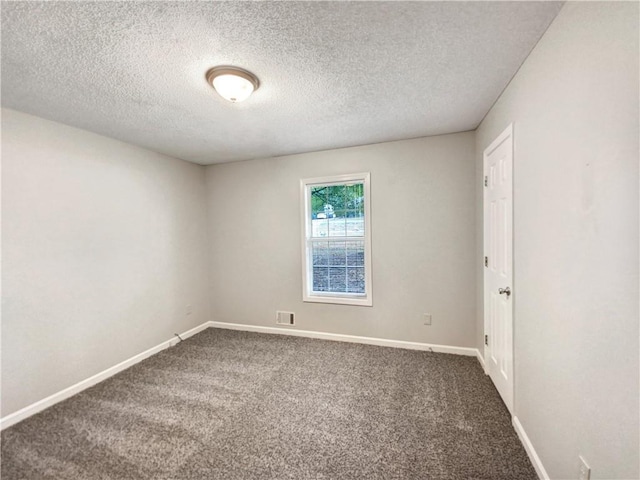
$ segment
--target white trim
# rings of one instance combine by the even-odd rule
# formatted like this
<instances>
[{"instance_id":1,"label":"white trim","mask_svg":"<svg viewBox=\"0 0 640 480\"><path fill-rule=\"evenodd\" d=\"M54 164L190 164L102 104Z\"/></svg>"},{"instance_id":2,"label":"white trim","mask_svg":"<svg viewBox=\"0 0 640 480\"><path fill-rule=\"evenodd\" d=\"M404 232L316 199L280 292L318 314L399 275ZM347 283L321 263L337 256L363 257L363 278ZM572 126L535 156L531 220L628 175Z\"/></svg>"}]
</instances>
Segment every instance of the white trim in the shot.
<instances>
[{"instance_id":1,"label":"white trim","mask_svg":"<svg viewBox=\"0 0 640 480\"><path fill-rule=\"evenodd\" d=\"M372 284L371 211L371 203L370 172L366 172L306 179L300 179L301 222L302 228L301 233L302 275L303 301L313 303L324 303L363 306L372 306L373 302ZM364 237L342 237L334 239L343 241L354 240L363 240L365 250L364 268L365 280L365 294L333 294L329 292L320 294L311 292L312 281L311 279L312 271L309 267L311 263L309 246L311 239L312 220L310 194L310 187L320 185L339 185L353 182L362 182L364 186L364 226L365 232Z\"/></svg>"},{"instance_id":2,"label":"white trim","mask_svg":"<svg viewBox=\"0 0 640 480\"><path fill-rule=\"evenodd\" d=\"M477 358L485 374L488 374L488 371L487 371L485 362L483 357L482 354L479 349L476 349Z\"/></svg>"},{"instance_id":3,"label":"white trim","mask_svg":"<svg viewBox=\"0 0 640 480\"><path fill-rule=\"evenodd\" d=\"M504 142L507 138L512 137L513 133L513 123L510 123L505 129L483 152L483 158L489 155Z\"/></svg>"},{"instance_id":4,"label":"white trim","mask_svg":"<svg viewBox=\"0 0 640 480\"><path fill-rule=\"evenodd\" d=\"M105 370L60 391L19 410L0 419L0 430L3 430L31 416L80 392L128 368L157 353L178 343L179 339L176 336L156 346L149 349ZM184 339L190 337L202 331L211 326L211 322L206 322L179 335Z\"/></svg>"},{"instance_id":5,"label":"white trim","mask_svg":"<svg viewBox=\"0 0 640 480\"><path fill-rule=\"evenodd\" d=\"M304 330L250 325L220 322L209 322L213 328L247 331L260 333L275 334L294 336L327 340L380 346L416 350L431 350L435 352L455 354L469 356L478 356L478 350L474 348L433 344L378 338L357 336Z\"/></svg>"},{"instance_id":6,"label":"white trim","mask_svg":"<svg viewBox=\"0 0 640 480\"><path fill-rule=\"evenodd\" d=\"M426 351L431 350L435 352L477 357L481 359L478 349L472 348L404 341L321 332L293 329L289 326L285 328L269 327L208 321L179 335L184 339L188 338L210 327L216 328L295 336L335 341L373 345L387 347ZM174 337L101 372L19 410L0 419L0 430L3 430L72 396L130 367L155 354L178 343L178 339Z\"/></svg>"},{"instance_id":7,"label":"white trim","mask_svg":"<svg viewBox=\"0 0 640 480\"><path fill-rule=\"evenodd\" d=\"M541 480L549 480L550 478L531 442L517 416L514 416L512 421L514 428L522 443L538 475Z\"/></svg>"}]
</instances>

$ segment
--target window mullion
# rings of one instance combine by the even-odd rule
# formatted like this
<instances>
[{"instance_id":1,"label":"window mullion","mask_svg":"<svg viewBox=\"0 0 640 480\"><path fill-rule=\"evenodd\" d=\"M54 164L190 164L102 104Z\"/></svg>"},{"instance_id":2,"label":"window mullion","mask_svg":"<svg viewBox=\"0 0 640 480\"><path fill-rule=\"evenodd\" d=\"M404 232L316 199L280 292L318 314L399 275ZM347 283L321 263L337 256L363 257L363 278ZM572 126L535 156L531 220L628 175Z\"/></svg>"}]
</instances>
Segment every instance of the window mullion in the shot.
<instances>
[{"instance_id":1,"label":"window mullion","mask_svg":"<svg viewBox=\"0 0 640 480\"><path fill-rule=\"evenodd\" d=\"M343 242L356 241L360 241L364 240L365 236L333 236L331 237L308 237L308 241L313 242L319 242L323 241L336 242L342 241Z\"/></svg>"}]
</instances>

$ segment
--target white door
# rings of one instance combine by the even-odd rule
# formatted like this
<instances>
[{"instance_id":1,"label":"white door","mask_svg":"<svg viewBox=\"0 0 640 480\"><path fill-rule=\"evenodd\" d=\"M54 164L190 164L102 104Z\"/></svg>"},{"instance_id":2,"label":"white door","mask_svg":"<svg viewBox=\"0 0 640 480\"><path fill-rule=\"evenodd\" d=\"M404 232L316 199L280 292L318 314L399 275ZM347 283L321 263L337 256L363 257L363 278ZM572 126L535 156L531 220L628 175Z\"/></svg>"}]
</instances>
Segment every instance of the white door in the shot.
<instances>
[{"instance_id":1,"label":"white door","mask_svg":"<svg viewBox=\"0 0 640 480\"><path fill-rule=\"evenodd\" d=\"M513 366L513 204L512 180L513 147L512 124L484 151L484 259L484 317L485 339L484 355L487 371L501 396L509 411L513 414L513 393L514 389Z\"/></svg>"}]
</instances>

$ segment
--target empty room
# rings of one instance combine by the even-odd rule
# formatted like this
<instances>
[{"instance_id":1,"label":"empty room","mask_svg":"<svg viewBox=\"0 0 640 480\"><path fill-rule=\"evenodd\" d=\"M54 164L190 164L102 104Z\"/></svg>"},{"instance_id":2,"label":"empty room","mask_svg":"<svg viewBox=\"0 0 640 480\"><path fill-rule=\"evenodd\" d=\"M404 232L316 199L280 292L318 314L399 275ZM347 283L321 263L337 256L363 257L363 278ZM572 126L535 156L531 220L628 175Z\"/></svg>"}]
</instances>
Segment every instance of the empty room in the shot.
<instances>
[{"instance_id":1,"label":"empty room","mask_svg":"<svg viewBox=\"0 0 640 480\"><path fill-rule=\"evenodd\" d=\"M640 2L510 2L1 1L1 262L0 475L3 480L356 479L437 480L640 479Z\"/></svg>"}]
</instances>

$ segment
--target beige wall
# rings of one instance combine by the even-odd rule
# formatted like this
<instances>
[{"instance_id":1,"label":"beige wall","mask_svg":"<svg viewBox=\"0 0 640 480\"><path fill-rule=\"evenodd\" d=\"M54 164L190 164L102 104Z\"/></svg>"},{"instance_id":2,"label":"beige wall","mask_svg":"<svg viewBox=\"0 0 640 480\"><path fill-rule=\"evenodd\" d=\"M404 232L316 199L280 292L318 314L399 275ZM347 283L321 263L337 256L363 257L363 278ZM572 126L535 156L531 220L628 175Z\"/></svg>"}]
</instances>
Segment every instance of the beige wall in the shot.
<instances>
[{"instance_id":1,"label":"beige wall","mask_svg":"<svg viewBox=\"0 0 640 480\"><path fill-rule=\"evenodd\" d=\"M10 110L2 110L2 282L3 290L2 323L2 417L72 385L160 343L179 333L209 320L207 290L205 189L204 168L80 130ZM192 305L193 313L186 316L186 305Z\"/></svg>"},{"instance_id":2,"label":"beige wall","mask_svg":"<svg viewBox=\"0 0 640 480\"><path fill-rule=\"evenodd\" d=\"M592 467L592 478L638 478L639 371L638 350L638 3L568 3L475 133L465 133L206 167L196 166L83 131L5 109L2 117L3 205L2 416L12 413L207 320L275 327L275 310L295 310L298 329L482 348L482 151L509 123L514 122L515 330L516 379L515 412L552 478L576 478L578 454L584 455ZM371 172L374 307L302 303L299 179L363 171ZM424 312L433 313L433 326L422 326Z\"/></svg>"},{"instance_id":3,"label":"beige wall","mask_svg":"<svg viewBox=\"0 0 640 480\"><path fill-rule=\"evenodd\" d=\"M584 455L592 469L592 479L639 478L639 414L638 209L639 95L638 3L567 3L477 131L477 185L481 186L483 149L510 123L514 122L514 183L515 412L552 479L578 478L578 454ZM476 344L482 349L482 268L478 268L478 323ZM478 225L478 264L482 256L481 187L476 195Z\"/></svg>"},{"instance_id":4,"label":"beige wall","mask_svg":"<svg viewBox=\"0 0 640 480\"><path fill-rule=\"evenodd\" d=\"M212 319L217 321L275 327L275 310L295 311L298 329L469 347L475 344L474 214L474 132L449 135L206 167L207 175L210 234ZM355 172L370 172L372 196L373 307L302 303L300 179ZM422 313L433 314L433 326L423 326Z\"/></svg>"}]
</instances>

